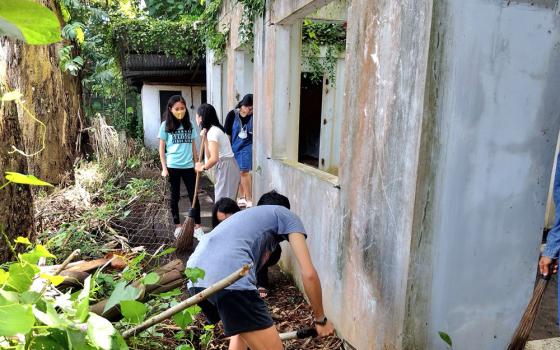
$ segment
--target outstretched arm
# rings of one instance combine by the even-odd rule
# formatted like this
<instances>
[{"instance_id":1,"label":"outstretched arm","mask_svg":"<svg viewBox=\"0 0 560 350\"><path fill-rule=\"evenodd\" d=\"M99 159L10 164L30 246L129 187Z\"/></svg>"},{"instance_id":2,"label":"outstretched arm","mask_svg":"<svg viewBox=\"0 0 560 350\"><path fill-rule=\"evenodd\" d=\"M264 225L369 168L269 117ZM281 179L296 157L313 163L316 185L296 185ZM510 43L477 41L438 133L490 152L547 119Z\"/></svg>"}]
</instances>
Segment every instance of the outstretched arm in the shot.
<instances>
[{"instance_id":1,"label":"outstretched arm","mask_svg":"<svg viewBox=\"0 0 560 350\"><path fill-rule=\"evenodd\" d=\"M325 316L322 301L322 291L319 277L313 265L305 239L305 236L301 233L290 233L288 237L291 246L299 266L305 292L311 304L315 320L321 320ZM316 325L317 331L320 336L326 336L334 334L334 326L329 320L324 326Z\"/></svg>"}]
</instances>

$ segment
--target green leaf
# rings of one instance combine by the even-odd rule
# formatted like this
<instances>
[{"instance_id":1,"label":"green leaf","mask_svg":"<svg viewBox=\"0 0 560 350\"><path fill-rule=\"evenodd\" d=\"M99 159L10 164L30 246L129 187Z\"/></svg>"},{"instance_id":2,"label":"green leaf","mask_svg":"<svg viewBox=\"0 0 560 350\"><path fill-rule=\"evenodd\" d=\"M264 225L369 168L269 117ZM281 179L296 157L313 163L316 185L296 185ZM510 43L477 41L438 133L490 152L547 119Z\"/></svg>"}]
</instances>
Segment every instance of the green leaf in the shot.
<instances>
[{"instance_id":1,"label":"green leaf","mask_svg":"<svg viewBox=\"0 0 560 350\"><path fill-rule=\"evenodd\" d=\"M134 300L124 300L120 302L121 312L124 317L130 322L135 324L143 321L145 317L148 310L146 306L142 303Z\"/></svg>"},{"instance_id":2,"label":"green leaf","mask_svg":"<svg viewBox=\"0 0 560 350\"><path fill-rule=\"evenodd\" d=\"M45 279L49 281L55 286L56 286L63 282L65 277L56 275L58 276L56 276L47 274L40 274L40 277Z\"/></svg>"},{"instance_id":3,"label":"green leaf","mask_svg":"<svg viewBox=\"0 0 560 350\"><path fill-rule=\"evenodd\" d=\"M31 245L31 243L28 238L23 237L19 236L19 238L18 236L14 242L17 243L23 244L26 245Z\"/></svg>"},{"instance_id":4,"label":"green leaf","mask_svg":"<svg viewBox=\"0 0 560 350\"><path fill-rule=\"evenodd\" d=\"M17 304L19 303L19 298L17 293L4 290L0 290L0 306L3 306Z\"/></svg>"},{"instance_id":5,"label":"green leaf","mask_svg":"<svg viewBox=\"0 0 560 350\"><path fill-rule=\"evenodd\" d=\"M45 247L41 245L37 245L34 249L26 253L22 254L19 255L20 260L21 260L30 264L35 265L36 265L39 260L41 257L50 258L56 258L56 256L52 255Z\"/></svg>"},{"instance_id":6,"label":"green leaf","mask_svg":"<svg viewBox=\"0 0 560 350\"><path fill-rule=\"evenodd\" d=\"M79 322L84 322L88 316L89 310L89 296L91 288L91 275L85 279L83 288L78 295L76 302L77 303L76 310L76 317Z\"/></svg>"},{"instance_id":7,"label":"green leaf","mask_svg":"<svg viewBox=\"0 0 560 350\"><path fill-rule=\"evenodd\" d=\"M141 294L141 290L130 285L127 286L127 281L121 281L116 285L114 290L107 302L103 311L103 313L110 309L124 300L134 300L138 298Z\"/></svg>"},{"instance_id":8,"label":"green leaf","mask_svg":"<svg viewBox=\"0 0 560 350\"><path fill-rule=\"evenodd\" d=\"M34 176L32 175L26 175L14 172L5 172L5 178L13 183L22 184L41 186L49 186L53 187L53 185L44 181L40 180Z\"/></svg>"},{"instance_id":9,"label":"green leaf","mask_svg":"<svg viewBox=\"0 0 560 350\"><path fill-rule=\"evenodd\" d=\"M170 247L157 254L154 258L158 258L172 253L175 252L176 248L174 247Z\"/></svg>"},{"instance_id":10,"label":"green leaf","mask_svg":"<svg viewBox=\"0 0 560 350\"><path fill-rule=\"evenodd\" d=\"M185 328L187 326L192 323L193 319L190 313L186 310L182 312L174 315L173 318L174 322L181 328Z\"/></svg>"},{"instance_id":11,"label":"green leaf","mask_svg":"<svg viewBox=\"0 0 560 350\"><path fill-rule=\"evenodd\" d=\"M53 304L47 302L47 308L46 313L40 310L36 307L33 308L33 313L36 318L43 324L47 326L55 328L57 327L61 327L65 324L64 320L60 317L54 308Z\"/></svg>"},{"instance_id":12,"label":"green leaf","mask_svg":"<svg viewBox=\"0 0 560 350\"><path fill-rule=\"evenodd\" d=\"M157 283L160 279L159 275L157 273L153 272L152 272L148 274L142 280L145 285L152 285Z\"/></svg>"},{"instance_id":13,"label":"green leaf","mask_svg":"<svg viewBox=\"0 0 560 350\"><path fill-rule=\"evenodd\" d=\"M194 305L186 309L190 314L190 315L194 317L195 316L201 312L201 308L197 305Z\"/></svg>"},{"instance_id":14,"label":"green leaf","mask_svg":"<svg viewBox=\"0 0 560 350\"><path fill-rule=\"evenodd\" d=\"M186 277L191 281L194 283L198 281L199 280L204 278L205 274L204 270L196 267L194 268L186 268L185 273Z\"/></svg>"},{"instance_id":15,"label":"green leaf","mask_svg":"<svg viewBox=\"0 0 560 350\"><path fill-rule=\"evenodd\" d=\"M6 284L15 290L22 293L28 290L32 283L34 275L40 270L36 266L23 262L21 263L15 263L10 265L9 272L9 276Z\"/></svg>"},{"instance_id":16,"label":"green leaf","mask_svg":"<svg viewBox=\"0 0 560 350\"><path fill-rule=\"evenodd\" d=\"M5 271L2 269L0 269L0 286L4 284L7 281L9 277L9 272Z\"/></svg>"},{"instance_id":17,"label":"green leaf","mask_svg":"<svg viewBox=\"0 0 560 350\"><path fill-rule=\"evenodd\" d=\"M35 321L31 306L25 305L14 304L12 305L0 306L0 336L13 336L19 333L25 334L29 332L34 325Z\"/></svg>"},{"instance_id":18,"label":"green leaf","mask_svg":"<svg viewBox=\"0 0 560 350\"><path fill-rule=\"evenodd\" d=\"M69 348L60 342L61 339L51 336L53 335L44 335L38 336L33 337L33 341L29 349L34 350L64 350Z\"/></svg>"},{"instance_id":19,"label":"green leaf","mask_svg":"<svg viewBox=\"0 0 560 350\"><path fill-rule=\"evenodd\" d=\"M22 94L18 89L11 91L4 94L0 99L1 101L5 102L9 101L20 100L23 96ZM0 32L1 30L1 18L0 20Z\"/></svg>"},{"instance_id":20,"label":"green leaf","mask_svg":"<svg viewBox=\"0 0 560 350\"><path fill-rule=\"evenodd\" d=\"M180 289L178 288L177 288L170 291L158 294L158 296L164 299L166 299L181 295L182 293Z\"/></svg>"},{"instance_id":21,"label":"green leaf","mask_svg":"<svg viewBox=\"0 0 560 350\"><path fill-rule=\"evenodd\" d=\"M72 350L73 349L80 350L96 350L96 348L92 346L88 343L87 334L83 332L76 330L71 329L67 329L66 331L67 333L68 341L71 345Z\"/></svg>"},{"instance_id":22,"label":"green leaf","mask_svg":"<svg viewBox=\"0 0 560 350\"><path fill-rule=\"evenodd\" d=\"M52 254L42 245L37 245L34 250L36 254L40 257L52 258L56 258L56 256Z\"/></svg>"},{"instance_id":23,"label":"green leaf","mask_svg":"<svg viewBox=\"0 0 560 350\"><path fill-rule=\"evenodd\" d=\"M27 291L23 293L22 293L20 297L22 305L23 304L33 304L37 302L40 299L41 295L42 294L32 291Z\"/></svg>"},{"instance_id":24,"label":"green leaf","mask_svg":"<svg viewBox=\"0 0 560 350\"><path fill-rule=\"evenodd\" d=\"M87 322L88 328L87 332L89 340L93 345L98 347L104 350L110 350L112 347L113 337L116 333L116 331L110 321L109 321L102 317L90 312L90 315Z\"/></svg>"},{"instance_id":25,"label":"green leaf","mask_svg":"<svg viewBox=\"0 0 560 350\"><path fill-rule=\"evenodd\" d=\"M452 347L452 340L450 336L447 333L440 331L438 333L440 337L445 343L451 347Z\"/></svg>"},{"instance_id":26,"label":"green leaf","mask_svg":"<svg viewBox=\"0 0 560 350\"><path fill-rule=\"evenodd\" d=\"M60 27L58 19L54 13L44 6L32 0L12 0L8 1L0 1L0 32L11 37L18 39L23 40L29 44L36 45L51 44L61 40L60 31Z\"/></svg>"},{"instance_id":27,"label":"green leaf","mask_svg":"<svg viewBox=\"0 0 560 350\"><path fill-rule=\"evenodd\" d=\"M194 350L194 349L191 345L187 344L182 344L178 346L174 349L177 350Z\"/></svg>"}]
</instances>

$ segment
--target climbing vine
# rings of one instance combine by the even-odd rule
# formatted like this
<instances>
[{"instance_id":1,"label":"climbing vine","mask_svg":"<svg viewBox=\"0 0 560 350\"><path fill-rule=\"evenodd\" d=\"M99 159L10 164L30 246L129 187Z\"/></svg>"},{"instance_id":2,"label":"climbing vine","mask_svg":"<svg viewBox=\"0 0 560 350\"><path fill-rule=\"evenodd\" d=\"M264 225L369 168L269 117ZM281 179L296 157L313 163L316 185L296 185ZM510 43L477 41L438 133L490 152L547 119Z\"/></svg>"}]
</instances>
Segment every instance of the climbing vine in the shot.
<instances>
[{"instance_id":1,"label":"climbing vine","mask_svg":"<svg viewBox=\"0 0 560 350\"><path fill-rule=\"evenodd\" d=\"M204 56L205 50L205 44L200 31L192 20L182 20L176 21L166 20L162 20L149 17L144 18L140 17L131 18L121 15L114 14L111 18L111 25L109 33L109 38L116 49L128 53L148 54L149 53L160 53L180 59L188 59L194 62Z\"/></svg>"},{"instance_id":2,"label":"climbing vine","mask_svg":"<svg viewBox=\"0 0 560 350\"><path fill-rule=\"evenodd\" d=\"M206 44L213 53L215 62L219 62L224 58L227 41L229 34L229 28L225 27L219 28L219 16L222 8L223 0L206 0L207 2L206 8L200 17L200 22L202 27L202 31L206 40Z\"/></svg>"},{"instance_id":3,"label":"climbing vine","mask_svg":"<svg viewBox=\"0 0 560 350\"><path fill-rule=\"evenodd\" d=\"M255 18L263 16L265 11L265 0L238 0L238 3L241 3L243 7L243 11L242 18L239 25L238 34L241 45L247 49L252 55L254 52L254 22Z\"/></svg>"},{"instance_id":4,"label":"climbing vine","mask_svg":"<svg viewBox=\"0 0 560 350\"><path fill-rule=\"evenodd\" d=\"M346 23L335 23L317 22L307 19L303 21L302 36L302 54L304 62L311 71L303 73L314 82L318 82L322 81L324 75L326 75L331 85L335 84L337 58L345 51L346 35Z\"/></svg>"}]
</instances>

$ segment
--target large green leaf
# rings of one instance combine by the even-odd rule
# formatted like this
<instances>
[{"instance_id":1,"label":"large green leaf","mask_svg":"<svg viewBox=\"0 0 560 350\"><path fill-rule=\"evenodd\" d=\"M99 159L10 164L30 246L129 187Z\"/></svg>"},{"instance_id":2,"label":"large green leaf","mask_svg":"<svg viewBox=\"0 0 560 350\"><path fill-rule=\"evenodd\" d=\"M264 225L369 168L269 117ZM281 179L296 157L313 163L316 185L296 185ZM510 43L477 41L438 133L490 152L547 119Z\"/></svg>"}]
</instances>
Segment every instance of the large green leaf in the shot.
<instances>
[{"instance_id":1,"label":"large green leaf","mask_svg":"<svg viewBox=\"0 0 560 350\"><path fill-rule=\"evenodd\" d=\"M181 328L185 329L184 328L193 322L193 318L188 310L185 310L180 313L175 314L173 317L174 322Z\"/></svg>"},{"instance_id":2,"label":"large green leaf","mask_svg":"<svg viewBox=\"0 0 560 350\"><path fill-rule=\"evenodd\" d=\"M160 279L159 275L157 273L153 272L152 272L148 274L142 280L145 285L152 285L157 283Z\"/></svg>"},{"instance_id":3,"label":"large green leaf","mask_svg":"<svg viewBox=\"0 0 560 350\"><path fill-rule=\"evenodd\" d=\"M81 350L95 350L96 348L90 345L87 338L87 334L84 332L72 329L66 329L67 335L68 342L72 345L71 346L72 349Z\"/></svg>"},{"instance_id":4,"label":"large green leaf","mask_svg":"<svg viewBox=\"0 0 560 350\"><path fill-rule=\"evenodd\" d=\"M2 0L0 3L0 33L18 39L23 40L29 44L37 45L54 43L61 40L60 31L60 25L58 19L54 13L44 6L32 0Z\"/></svg>"},{"instance_id":5,"label":"large green leaf","mask_svg":"<svg viewBox=\"0 0 560 350\"><path fill-rule=\"evenodd\" d=\"M116 331L110 321L91 312L87 322L88 328L87 332L89 340L93 345L98 347L104 350L108 350L112 349L113 336L116 334Z\"/></svg>"},{"instance_id":6,"label":"large green leaf","mask_svg":"<svg viewBox=\"0 0 560 350\"><path fill-rule=\"evenodd\" d=\"M9 273L4 270L0 268L0 286L4 284L7 281L9 277Z\"/></svg>"},{"instance_id":7,"label":"large green leaf","mask_svg":"<svg viewBox=\"0 0 560 350\"><path fill-rule=\"evenodd\" d=\"M53 185L47 182L41 180L32 175L28 175L22 174L15 172L5 172L5 178L9 181L19 184L23 184L41 186L49 186L53 187ZM3 2L1 0L0 2L0 7Z\"/></svg>"},{"instance_id":8,"label":"large green leaf","mask_svg":"<svg viewBox=\"0 0 560 350\"><path fill-rule=\"evenodd\" d=\"M110 309L124 300L134 300L138 298L141 294L141 290L132 286L128 285L126 281L121 281L116 285L114 290L107 302L103 311L103 313Z\"/></svg>"},{"instance_id":9,"label":"large green leaf","mask_svg":"<svg viewBox=\"0 0 560 350\"><path fill-rule=\"evenodd\" d=\"M25 334L29 332L33 326L35 322L31 306L27 305L13 304L11 305L0 306L0 336L13 336L19 333Z\"/></svg>"},{"instance_id":10,"label":"large green leaf","mask_svg":"<svg viewBox=\"0 0 560 350\"><path fill-rule=\"evenodd\" d=\"M199 268L195 267L193 268L187 267L185 270L185 274L188 279L194 283L201 279L203 279L205 275L205 271Z\"/></svg>"},{"instance_id":11,"label":"large green leaf","mask_svg":"<svg viewBox=\"0 0 560 350\"><path fill-rule=\"evenodd\" d=\"M120 302L121 314L130 322L135 324L143 321L145 317L148 310L146 306L142 303L134 300L124 300Z\"/></svg>"},{"instance_id":12,"label":"large green leaf","mask_svg":"<svg viewBox=\"0 0 560 350\"><path fill-rule=\"evenodd\" d=\"M32 283L34 275L40 270L35 266L24 262L12 264L9 269L9 276L6 284L15 290L22 293L28 290Z\"/></svg>"},{"instance_id":13,"label":"large green leaf","mask_svg":"<svg viewBox=\"0 0 560 350\"><path fill-rule=\"evenodd\" d=\"M50 258L56 258L56 256L55 256L48 251L43 245L37 245L34 249L26 253L20 254L19 256L20 260L27 262L27 263L35 265L39 260L41 257Z\"/></svg>"}]
</instances>

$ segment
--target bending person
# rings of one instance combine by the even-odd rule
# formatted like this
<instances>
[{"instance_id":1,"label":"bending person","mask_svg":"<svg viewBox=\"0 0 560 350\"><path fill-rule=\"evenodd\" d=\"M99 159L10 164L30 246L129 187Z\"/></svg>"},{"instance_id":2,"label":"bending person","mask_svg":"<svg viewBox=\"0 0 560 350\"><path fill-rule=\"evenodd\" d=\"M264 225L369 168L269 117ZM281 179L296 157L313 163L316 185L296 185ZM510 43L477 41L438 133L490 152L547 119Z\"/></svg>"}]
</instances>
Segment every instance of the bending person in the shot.
<instances>
[{"instance_id":1,"label":"bending person","mask_svg":"<svg viewBox=\"0 0 560 350\"><path fill-rule=\"evenodd\" d=\"M218 120L216 112L213 106L209 104L202 104L197 111L196 119L197 123L201 128L201 135L206 135L204 144L205 150L205 162L200 161L196 163L195 170L201 172L215 168L214 174L215 180L214 186L215 198L215 202L224 197L227 197L235 200L240 180L239 170L228 138L224 131L223 127Z\"/></svg>"},{"instance_id":2,"label":"bending person","mask_svg":"<svg viewBox=\"0 0 560 350\"><path fill-rule=\"evenodd\" d=\"M222 320L225 336L230 337L229 350L263 349L274 350L284 349L266 305L257 292L256 281L256 272L262 259L272 252L281 241L288 240L298 263L305 291L311 305L317 331L320 336L334 335L334 326L325 316L323 307L321 283L318 275L313 265L306 242L307 235L299 217L281 205L262 205L235 214L220 224L201 241L187 262L187 267L198 267L205 271L205 276L194 283L189 282L189 290L191 294L197 293L229 275L243 265L253 263L253 267L248 274L225 289L198 303L209 322L214 323Z\"/></svg>"}]
</instances>

